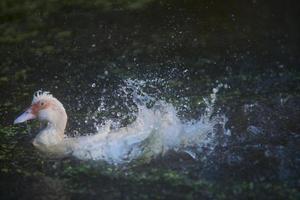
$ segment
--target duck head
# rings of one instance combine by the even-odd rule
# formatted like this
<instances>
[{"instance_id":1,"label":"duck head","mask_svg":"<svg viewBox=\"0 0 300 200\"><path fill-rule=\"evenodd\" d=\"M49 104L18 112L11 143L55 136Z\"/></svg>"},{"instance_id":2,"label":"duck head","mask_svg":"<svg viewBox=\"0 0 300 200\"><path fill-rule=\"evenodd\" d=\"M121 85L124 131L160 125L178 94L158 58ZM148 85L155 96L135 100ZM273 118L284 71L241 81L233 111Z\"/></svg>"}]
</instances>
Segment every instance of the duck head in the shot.
<instances>
[{"instance_id":1,"label":"duck head","mask_svg":"<svg viewBox=\"0 0 300 200\"><path fill-rule=\"evenodd\" d=\"M38 119L40 121L44 121L48 122L48 126L54 129L58 132L62 132L63 133L66 126L67 119L67 115L65 110L61 102L60 102L48 92L37 91L33 96L33 99L31 104L29 108L23 113L15 119L14 124L22 123L26 121L34 119Z\"/></svg>"}]
</instances>

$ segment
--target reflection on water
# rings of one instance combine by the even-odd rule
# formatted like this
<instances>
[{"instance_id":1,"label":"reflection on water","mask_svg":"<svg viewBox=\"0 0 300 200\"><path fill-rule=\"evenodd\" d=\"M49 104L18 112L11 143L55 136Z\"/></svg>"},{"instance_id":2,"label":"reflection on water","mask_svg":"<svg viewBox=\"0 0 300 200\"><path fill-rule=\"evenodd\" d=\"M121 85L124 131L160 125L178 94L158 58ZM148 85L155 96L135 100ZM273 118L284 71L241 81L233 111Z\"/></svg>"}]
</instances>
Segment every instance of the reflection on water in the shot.
<instances>
[{"instance_id":1,"label":"reflection on water","mask_svg":"<svg viewBox=\"0 0 300 200\"><path fill-rule=\"evenodd\" d=\"M193 2L151 2L136 9L108 9L81 7L81 0L76 4L62 2L58 5L54 3L43 6L32 1L32 7L25 9L39 9L39 12L23 12L24 5L3 13L0 38L1 45L0 90L1 133L0 142L0 199L100 199L155 199L159 198L250 199L297 199L299 195L299 123L300 119L299 78L299 18L297 1L276 1L268 2L256 1L217 3L213 1ZM187 127L190 121L199 122L204 114L212 111L208 105L211 90L222 83L224 88L219 90L212 115L207 120L212 120L218 115L224 114L227 119L214 125L214 150L204 147L195 154L194 149L188 149L184 152L170 151L146 164L137 162L129 166L115 167L106 163L83 161L66 158L61 160L44 156L30 145L39 127L35 122L16 127L11 125L14 118L30 102L32 92L41 89L50 91L64 104L69 116L67 134L71 136L93 133L110 120L112 131L136 121L138 110L135 100L149 109L160 99L173 105L177 116ZM124 87L124 80L145 80L142 90L136 93L129 87Z\"/></svg>"}]
</instances>

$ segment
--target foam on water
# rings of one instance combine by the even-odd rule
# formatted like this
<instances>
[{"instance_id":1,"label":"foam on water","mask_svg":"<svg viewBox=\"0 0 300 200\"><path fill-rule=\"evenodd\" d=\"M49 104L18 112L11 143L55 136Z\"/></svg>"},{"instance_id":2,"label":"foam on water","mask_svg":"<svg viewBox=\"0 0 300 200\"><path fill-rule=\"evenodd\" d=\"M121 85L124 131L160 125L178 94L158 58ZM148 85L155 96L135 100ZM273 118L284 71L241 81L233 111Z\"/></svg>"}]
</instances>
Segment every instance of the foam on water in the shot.
<instances>
[{"instance_id":1,"label":"foam on water","mask_svg":"<svg viewBox=\"0 0 300 200\"><path fill-rule=\"evenodd\" d=\"M114 164L127 163L139 159L144 159L149 160L159 155L163 155L169 150L186 152L191 156L196 159L199 152L204 148L212 150L216 144L215 140L216 128L221 128L223 133L229 133L225 126L227 120L224 115L218 114L214 111L214 106L217 96L218 90L223 86L221 85L215 88L209 98L204 98L206 106L205 112L201 115L199 120L182 121L178 116L178 112L172 104L153 96L149 95L143 91L143 86L149 84L149 82L128 79L124 85L120 87L121 95L125 99L123 103L130 109L128 115L136 119L131 123L125 127L111 126L114 122L108 119L102 124L95 123L97 130L96 134L86 137L79 138L79 148L73 151L73 155L80 159L104 160ZM102 102L97 110L101 112L105 107ZM132 101L131 105L128 100L130 97Z\"/></svg>"}]
</instances>

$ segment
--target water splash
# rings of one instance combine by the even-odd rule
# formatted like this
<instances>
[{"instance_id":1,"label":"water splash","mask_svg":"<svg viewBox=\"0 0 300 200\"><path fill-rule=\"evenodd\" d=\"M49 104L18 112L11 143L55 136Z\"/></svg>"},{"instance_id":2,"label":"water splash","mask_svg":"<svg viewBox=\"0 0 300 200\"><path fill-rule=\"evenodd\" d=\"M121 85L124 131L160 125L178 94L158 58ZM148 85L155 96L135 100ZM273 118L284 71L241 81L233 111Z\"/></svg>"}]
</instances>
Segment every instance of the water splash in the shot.
<instances>
[{"instance_id":1,"label":"water splash","mask_svg":"<svg viewBox=\"0 0 300 200\"><path fill-rule=\"evenodd\" d=\"M160 82L162 84L166 84L161 79L144 81L127 79L120 87L115 95L122 99L123 104L128 110L127 114L119 113L119 116L124 115L124 118L130 118L133 122L123 126L116 120L106 119L100 123L94 123L97 133L88 137L84 137L79 140L79 148L73 151L73 155L80 159L104 160L110 163L117 164L130 162L134 160L144 160L148 161L157 156L162 155L170 150L185 152L196 159L198 154L204 148L212 152L216 144L215 135L221 130L225 135L230 132L224 127L228 119L223 115L215 111L215 104L217 97L217 93L223 85L219 84L213 91L209 98L204 98L205 106L205 112L201 115L199 120L184 121L178 118L177 109L170 103L165 100L159 95L160 91L154 87L154 83ZM95 119L102 110L107 110L104 101L102 101L96 112L91 116ZM146 92L147 89L154 89L157 95L152 95Z\"/></svg>"}]
</instances>

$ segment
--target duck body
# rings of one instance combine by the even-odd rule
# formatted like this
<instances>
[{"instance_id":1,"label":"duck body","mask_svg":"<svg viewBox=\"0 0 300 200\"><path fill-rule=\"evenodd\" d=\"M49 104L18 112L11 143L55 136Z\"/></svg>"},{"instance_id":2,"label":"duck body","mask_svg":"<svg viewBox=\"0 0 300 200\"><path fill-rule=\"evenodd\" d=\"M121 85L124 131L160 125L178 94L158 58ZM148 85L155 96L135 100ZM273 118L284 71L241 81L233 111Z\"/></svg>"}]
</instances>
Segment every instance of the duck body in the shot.
<instances>
[{"instance_id":1,"label":"duck body","mask_svg":"<svg viewBox=\"0 0 300 200\"><path fill-rule=\"evenodd\" d=\"M30 107L14 121L15 124L24 122L28 120L35 119L46 123L45 128L41 130L33 140L33 144L36 148L45 153L60 157L69 156L73 156L81 160L102 160L114 164L119 164L131 162L132 160L141 159L144 161L150 161L153 157L163 154L171 149L176 151L179 150L186 152L190 155L190 149L196 149L211 142L215 131L215 125L227 121L220 116L212 117L211 115L203 116L200 121L181 122L177 116L177 112L173 106L164 102L158 102L150 109L145 106L137 105L138 111L134 122L122 128L111 130L109 123L102 127L100 131L91 135L75 137L69 137L65 134L65 130L68 118L65 110L61 102L47 92L37 92L34 96Z\"/></svg>"}]
</instances>

